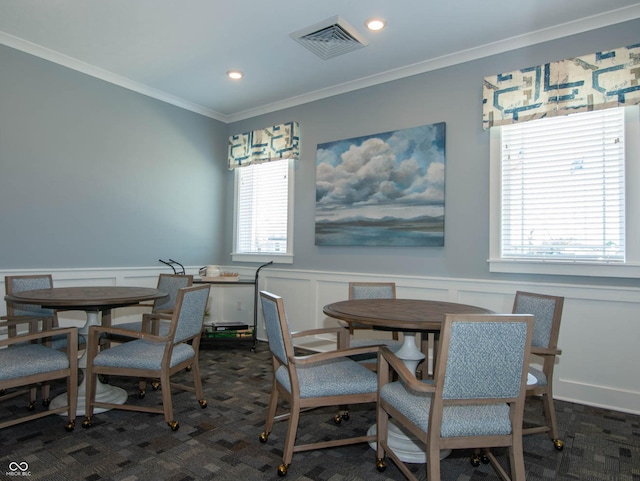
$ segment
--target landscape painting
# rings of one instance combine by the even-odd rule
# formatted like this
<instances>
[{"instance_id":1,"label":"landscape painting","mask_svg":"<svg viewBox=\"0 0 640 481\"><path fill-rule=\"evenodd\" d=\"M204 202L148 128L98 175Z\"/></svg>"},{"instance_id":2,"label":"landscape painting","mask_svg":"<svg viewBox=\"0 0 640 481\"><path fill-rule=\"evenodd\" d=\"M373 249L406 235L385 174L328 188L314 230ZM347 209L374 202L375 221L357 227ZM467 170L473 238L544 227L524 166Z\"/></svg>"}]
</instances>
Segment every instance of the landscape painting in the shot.
<instances>
[{"instance_id":1,"label":"landscape painting","mask_svg":"<svg viewBox=\"0 0 640 481\"><path fill-rule=\"evenodd\" d=\"M393 246L404 247L444 245L445 130L445 122L320 144L317 146L315 242L319 246Z\"/></svg>"}]
</instances>

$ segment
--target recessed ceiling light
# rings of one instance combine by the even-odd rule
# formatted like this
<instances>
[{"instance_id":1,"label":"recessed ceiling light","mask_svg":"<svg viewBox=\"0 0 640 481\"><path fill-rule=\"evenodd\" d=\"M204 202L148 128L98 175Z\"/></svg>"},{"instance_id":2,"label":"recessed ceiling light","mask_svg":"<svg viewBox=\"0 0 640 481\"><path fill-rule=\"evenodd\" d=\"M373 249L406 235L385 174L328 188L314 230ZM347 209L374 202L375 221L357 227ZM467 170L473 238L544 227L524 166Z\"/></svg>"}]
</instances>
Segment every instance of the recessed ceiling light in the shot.
<instances>
[{"instance_id":1,"label":"recessed ceiling light","mask_svg":"<svg viewBox=\"0 0 640 481\"><path fill-rule=\"evenodd\" d=\"M369 30L376 31L382 30L386 25L386 21L384 19L380 18L371 18L367 20L366 19L365 25Z\"/></svg>"},{"instance_id":2,"label":"recessed ceiling light","mask_svg":"<svg viewBox=\"0 0 640 481\"><path fill-rule=\"evenodd\" d=\"M241 71L237 70L231 70L227 71L227 76L232 79L235 80L241 79L243 77L243 73Z\"/></svg>"}]
</instances>

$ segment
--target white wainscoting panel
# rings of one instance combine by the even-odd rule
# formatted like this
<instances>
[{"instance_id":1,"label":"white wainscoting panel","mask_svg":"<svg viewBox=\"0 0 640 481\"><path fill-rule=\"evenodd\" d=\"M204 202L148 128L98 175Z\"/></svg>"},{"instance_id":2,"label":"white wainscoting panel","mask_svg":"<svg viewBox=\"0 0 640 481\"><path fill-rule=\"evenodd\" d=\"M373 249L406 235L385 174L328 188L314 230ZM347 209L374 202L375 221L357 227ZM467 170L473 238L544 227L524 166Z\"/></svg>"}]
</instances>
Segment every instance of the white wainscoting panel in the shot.
<instances>
[{"instance_id":1,"label":"white wainscoting panel","mask_svg":"<svg viewBox=\"0 0 640 481\"><path fill-rule=\"evenodd\" d=\"M603 286L589 286L543 283L515 283L503 281L422 277L386 276L363 273L339 273L268 267L260 272L259 288L283 296L291 330L302 330L336 325L336 320L323 316L323 305L348 298L349 281L384 281L397 283L397 297L431 299L477 305L499 312L511 312L515 291L520 290L564 296L565 300L559 343L562 352L555 370L554 393L556 398L573 402L640 414L640 350L637 343L640 338L640 289ZM0 283L4 294L4 276L43 273L52 273L55 286L100 285L130 285L152 287L156 285L158 274L168 269L160 268L122 268L19 270L15 269L0 271ZM253 315L253 290L248 287L213 287L210 299L210 315L217 320L251 320ZM125 322L139 317L142 307L116 309L114 323ZM62 324L81 325L85 321L83 312L65 312L60 315ZM232 270L250 278L256 269L234 266L220 266L224 270ZM305 344L312 348L322 349L333 344L333 339L324 338ZM259 309L257 334L259 339L266 340L263 319ZM198 267L187 267L187 273L197 275ZM0 302L0 314L6 314L5 304Z\"/></svg>"}]
</instances>

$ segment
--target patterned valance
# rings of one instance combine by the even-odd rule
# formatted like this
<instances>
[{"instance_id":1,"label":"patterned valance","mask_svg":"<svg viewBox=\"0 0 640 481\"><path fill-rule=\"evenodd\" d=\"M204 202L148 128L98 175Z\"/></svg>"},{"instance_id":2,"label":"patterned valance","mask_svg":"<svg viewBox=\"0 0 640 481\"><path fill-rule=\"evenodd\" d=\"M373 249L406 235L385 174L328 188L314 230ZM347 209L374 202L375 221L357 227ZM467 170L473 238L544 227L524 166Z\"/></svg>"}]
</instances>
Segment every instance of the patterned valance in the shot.
<instances>
[{"instance_id":1,"label":"patterned valance","mask_svg":"<svg viewBox=\"0 0 640 481\"><path fill-rule=\"evenodd\" d=\"M520 122L550 116L557 116L571 113L609 108L628 105L640 104L640 43L615 50L598 52L592 54L491 76L484 79L483 92L483 128Z\"/></svg>"},{"instance_id":2,"label":"patterned valance","mask_svg":"<svg viewBox=\"0 0 640 481\"><path fill-rule=\"evenodd\" d=\"M294 121L270 127L241 134L230 136L229 141L228 157L230 169L246 166L256 163L285 159L298 159L300 155L299 143L299 124Z\"/></svg>"}]
</instances>

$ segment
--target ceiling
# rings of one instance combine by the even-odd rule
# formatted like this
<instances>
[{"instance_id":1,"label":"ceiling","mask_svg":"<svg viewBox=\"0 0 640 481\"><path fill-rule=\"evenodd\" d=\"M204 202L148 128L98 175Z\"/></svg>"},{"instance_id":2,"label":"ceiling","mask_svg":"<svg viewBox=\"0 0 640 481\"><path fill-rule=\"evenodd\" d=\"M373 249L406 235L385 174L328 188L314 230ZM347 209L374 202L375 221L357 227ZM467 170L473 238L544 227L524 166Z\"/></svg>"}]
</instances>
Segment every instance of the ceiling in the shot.
<instances>
[{"instance_id":1,"label":"ceiling","mask_svg":"<svg viewBox=\"0 0 640 481\"><path fill-rule=\"evenodd\" d=\"M0 0L0 43L18 49L144 94L225 122L230 122L497 53L640 17L640 4L630 0L460 0L438 1L416 0L336 0L280 2L249 0ZM292 39L290 34L336 16L350 24L364 39L367 46L327 60L322 59ZM379 32L366 31L364 21L373 16L386 18L387 27ZM241 81L232 81L225 76L229 69L239 69L246 75Z\"/></svg>"}]
</instances>

